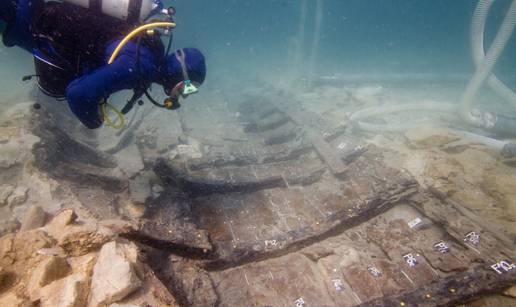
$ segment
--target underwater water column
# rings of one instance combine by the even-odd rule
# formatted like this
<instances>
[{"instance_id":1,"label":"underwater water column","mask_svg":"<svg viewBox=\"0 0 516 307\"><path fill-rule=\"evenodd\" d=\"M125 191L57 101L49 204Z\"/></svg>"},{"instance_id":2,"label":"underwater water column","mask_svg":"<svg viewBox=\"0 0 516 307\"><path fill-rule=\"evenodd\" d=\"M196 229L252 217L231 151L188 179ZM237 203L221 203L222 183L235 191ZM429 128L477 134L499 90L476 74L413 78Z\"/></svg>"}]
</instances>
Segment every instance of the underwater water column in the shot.
<instances>
[{"instance_id":1,"label":"underwater water column","mask_svg":"<svg viewBox=\"0 0 516 307\"><path fill-rule=\"evenodd\" d=\"M317 64L321 34L321 27L323 19L323 0L316 0L315 21L314 33L311 48L310 57L308 65L309 68L307 77L310 84L313 78Z\"/></svg>"},{"instance_id":2,"label":"underwater water column","mask_svg":"<svg viewBox=\"0 0 516 307\"><path fill-rule=\"evenodd\" d=\"M299 84L299 80L305 71L307 70L303 68L306 66L303 62L305 59L305 45L306 25L308 6L308 0L301 0L299 10L299 20L297 24L297 31L290 39L287 52L286 67L288 74L288 78L284 79L291 85Z\"/></svg>"},{"instance_id":3,"label":"underwater water column","mask_svg":"<svg viewBox=\"0 0 516 307\"><path fill-rule=\"evenodd\" d=\"M300 3L300 15L298 26L298 31L294 59L295 57L295 64L296 74L298 77L301 72L301 67L303 67L304 50L305 40L306 24L308 4L308 0L301 0Z\"/></svg>"}]
</instances>

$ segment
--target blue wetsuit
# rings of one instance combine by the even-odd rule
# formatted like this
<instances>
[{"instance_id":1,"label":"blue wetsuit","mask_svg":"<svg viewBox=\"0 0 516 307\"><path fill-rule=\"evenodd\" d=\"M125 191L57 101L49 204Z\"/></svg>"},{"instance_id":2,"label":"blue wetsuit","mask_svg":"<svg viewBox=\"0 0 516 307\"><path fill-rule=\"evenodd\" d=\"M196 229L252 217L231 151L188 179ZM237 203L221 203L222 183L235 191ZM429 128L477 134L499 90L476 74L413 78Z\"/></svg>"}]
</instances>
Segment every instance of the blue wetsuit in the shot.
<instances>
[{"instance_id":1,"label":"blue wetsuit","mask_svg":"<svg viewBox=\"0 0 516 307\"><path fill-rule=\"evenodd\" d=\"M176 84L182 80L170 80L170 76L165 77L164 53L162 43L158 38L152 43L142 43L138 49L139 55L137 64L137 44L131 41L123 48L113 63L108 65L107 60L124 34L135 26L124 24L120 21L114 21L104 15L95 21L83 21L88 10L65 4L55 3L50 9L46 9L47 4L40 0L0 0L0 18L7 23L7 29L3 36L4 43L8 46L16 45L32 53L43 53L45 60L52 64L65 62L72 77L66 85L65 96L71 110L85 126L92 129L100 127L102 123L99 107L99 102L115 92L125 89L136 89L151 82ZM80 21L69 23L72 10L80 10L76 15ZM97 24L105 22L105 18L109 19L103 28L99 30L91 29ZM120 34L114 30L122 28Z\"/></svg>"}]
</instances>

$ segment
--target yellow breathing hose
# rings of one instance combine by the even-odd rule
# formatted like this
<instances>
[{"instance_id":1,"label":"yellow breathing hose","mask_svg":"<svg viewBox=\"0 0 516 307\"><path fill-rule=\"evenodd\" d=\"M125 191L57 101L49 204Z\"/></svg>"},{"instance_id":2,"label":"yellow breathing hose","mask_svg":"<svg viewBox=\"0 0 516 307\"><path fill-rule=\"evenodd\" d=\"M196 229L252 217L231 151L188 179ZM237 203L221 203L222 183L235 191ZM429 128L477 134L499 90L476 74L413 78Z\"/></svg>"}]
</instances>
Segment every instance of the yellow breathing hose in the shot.
<instances>
[{"instance_id":1,"label":"yellow breathing hose","mask_svg":"<svg viewBox=\"0 0 516 307\"><path fill-rule=\"evenodd\" d=\"M145 24L135 29L126 36L118 45L113 52L108 62L108 64L110 64L114 61L118 54L121 50L127 43L130 40L135 36L141 32L152 28L161 27L166 27L173 28L177 25L173 22L155 22L153 23Z\"/></svg>"},{"instance_id":2,"label":"yellow breathing hose","mask_svg":"<svg viewBox=\"0 0 516 307\"><path fill-rule=\"evenodd\" d=\"M116 129L121 129L125 124L125 119L123 114L116 108L112 105L104 101L100 105L101 112L106 126ZM135 29L128 34L117 46L108 60L108 64L112 64L121 50L133 37L137 35L141 32L152 28L161 27L166 27L173 28L177 25L173 22L155 22L153 23L145 24ZM108 113L108 108L116 114L118 120L112 121Z\"/></svg>"},{"instance_id":3,"label":"yellow breathing hose","mask_svg":"<svg viewBox=\"0 0 516 307\"><path fill-rule=\"evenodd\" d=\"M104 122L106 126L116 129L121 129L125 124L125 119L123 114L116 108L110 104L104 101L100 106L102 117L104 118ZM111 119L108 113L108 108L112 110L115 114L117 118L115 121L111 120Z\"/></svg>"}]
</instances>

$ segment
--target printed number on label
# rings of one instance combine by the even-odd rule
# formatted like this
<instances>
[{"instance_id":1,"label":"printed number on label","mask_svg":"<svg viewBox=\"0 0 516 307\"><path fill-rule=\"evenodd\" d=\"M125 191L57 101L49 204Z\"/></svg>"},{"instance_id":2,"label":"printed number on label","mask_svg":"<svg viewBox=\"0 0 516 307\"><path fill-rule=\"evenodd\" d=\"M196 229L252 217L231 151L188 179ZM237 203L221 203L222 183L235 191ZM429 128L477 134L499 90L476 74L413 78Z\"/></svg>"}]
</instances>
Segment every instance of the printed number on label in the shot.
<instances>
[{"instance_id":1,"label":"printed number on label","mask_svg":"<svg viewBox=\"0 0 516 307\"><path fill-rule=\"evenodd\" d=\"M411 267L415 267L418 263L418 262L415 256L411 253L404 255L403 257L408 265Z\"/></svg>"},{"instance_id":2,"label":"printed number on label","mask_svg":"<svg viewBox=\"0 0 516 307\"><path fill-rule=\"evenodd\" d=\"M298 298L295 302L294 300L295 307L304 307L306 303L305 302L303 298Z\"/></svg>"},{"instance_id":3,"label":"printed number on label","mask_svg":"<svg viewBox=\"0 0 516 307\"><path fill-rule=\"evenodd\" d=\"M503 274L509 272L510 272L516 268L516 265L509 261L505 260L504 260L502 261L501 261L492 265L491 266L492 269L499 274Z\"/></svg>"},{"instance_id":4,"label":"printed number on label","mask_svg":"<svg viewBox=\"0 0 516 307\"><path fill-rule=\"evenodd\" d=\"M435 250L439 251L441 253L448 253L450 249L447 243L446 243L442 241L437 243L433 246Z\"/></svg>"}]
</instances>

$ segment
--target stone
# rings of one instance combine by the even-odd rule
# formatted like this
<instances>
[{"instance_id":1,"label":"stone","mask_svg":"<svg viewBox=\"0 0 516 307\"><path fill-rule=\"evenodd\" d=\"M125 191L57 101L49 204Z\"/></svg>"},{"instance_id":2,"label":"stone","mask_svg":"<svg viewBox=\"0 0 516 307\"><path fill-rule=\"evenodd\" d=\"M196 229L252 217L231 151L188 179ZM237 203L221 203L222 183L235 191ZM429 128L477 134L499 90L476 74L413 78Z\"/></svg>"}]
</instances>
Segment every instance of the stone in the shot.
<instances>
[{"instance_id":1,"label":"stone","mask_svg":"<svg viewBox=\"0 0 516 307\"><path fill-rule=\"evenodd\" d=\"M509 288L504 291L503 294L511 297L516 298L516 286L513 286Z\"/></svg>"},{"instance_id":2,"label":"stone","mask_svg":"<svg viewBox=\"0 0 516 307\"><path fill-rule=\"evenodd\" d=\"M138 148L134 143L115 154L118 165L127 178L133 178L145 168L142 158L141 154Z\"/></svg>"},{"instance_id":3,"label":"stone","mask_svg":"<svg viewBox=\"0 0 516 307\"><path fill-rule=\"evenodd\" d=\"M202 154L199 146L195 145L188 145L182 144L177 146L177 155L185 159L198 159L202 157Z\"/></svg>"},{"instance_id":4,"label":"stone","mask_svg":"<svg viewBox=\"0 0 516 307\"><path fill-rule=\"evenodd\" d=\"M109 231L105 231L102 229L98 229L96 225L84 224L86 225L71 225L65 228L62 234L56 237L59 246L65 251L67 255L74 256L82 256L100 248L105 243L111 240L113 234Z\"/></svg>"},{"instance_id":5,"label":"stone","mask_svg":"<svg viewBox=\"0 0 516 307\"><path fill-rule=\"evenodd\" d=\"M42 230L37 229L24 232L19 232L15 234L9 234L1 238L0 239L0 266L8 267L18 262L22 264L34 258L40 249L52 247L56 242Z\"/></svg>"},{"instance_id":6,"label":"stone","mask_svg":"<svg viewBox=\"0 0 516 307\"><path fill-rule=\"evenodd\" d=\"M152 197L152 192L150 184L148 175L144 174L138 175L134 178L129 181L129 188L130 198L132 202L139 204L144 204L148 199Z\"/></svg>"},{"instance_id":7,"label":"stone","mask_svg":"<svg viewBox=\"0 0 516 307\"><path fill-rule=\"evenodd\" d=\"M8 274L1 266L0 269L0 293L2 292L7 285L8 283Z\"/></svg>"},{"instance_id":8,"label":"stone","mask_svg":"<svg viewBox=\"0 0 516 307\"><path fill-rule=\"evenodd\" d=\"M97 259L97 255L96 251L91 253L77 257L72 257L68 258L68 262L72 268L73 272L76 273L82 273L88 275L86 276L91 276L93 272L93 269Z\"/></svg>"},{"instance_id":9,"label":"stone","mask_svg":"<svg viewBox=\"0 0 516 307\"><path fill-rule=\"evenodd\" d=\"M8 202L9 206L13 207L21 205L27 201L28 197L28 188L21 186L17 186L8 198Z\"/></svg>"},{"instance_id":10,"label":"stone","mask_svg":"<svg viewBox=\"0 0 516 307\"><path fill-rule=\"evenodd\" d=\"M32 206L32 207L28 209L23 218L21 224L21 231L25 231L41 227L45 225L46 217L46 212L39 206Z\"/></svg>"},{"instance_id":11,"label":"stone","mask_svg":"<svg viewBox=\"0 0 516 307\"><path fill-rule=\"evenodd\" d=\"M15 254L13 244L14 246L14 241L15 235L13 234L9 234L0 238L0 265L4 267L7 267L14 263L15 259Z\"/></svg>"},{"instance_id":12,"label":"stone","mask_svg":"<svg viewBox=\"0 0 516 307\"><path fill-rule=\"evenodd\" d=\"M460 140L461 136L449 130L444 128L428 127L418 127L420 128L411 129L405 133L405 137L407 142L410 147L418 149L426 149L434 147L441 147L453 142Z\"/></svg>"},{"instance_id":13,"label":"stone","mask_svg":"<svg viewBox=\"0 0 516 307\"><path fill-rule=\"evenodd\" d=\"M66 276L71 270L70 266L65 258L51 256L41 262L34 270L31 276L28 286L28 290L31 298L37 296L41 288L53 282Z\"/></svg>"},{"instance_id":14,"label":"stone","mask_svg":"<svg viewBox=\"0 0 516 307\"><path fill-rule=\"evenodd\" d=\"M2 236L6 234L13 233L19 230L21 226L20 222L14 218L7 221L0 223L0 236Z\"/></svg>"},{"instance_id":15,"label":"stone","mask_svg":"<svg viewBox=\"0 0 516 307\"><path fill-rule=\"evenodd\" d=\"M0 297L0 306L19 307L30 306L27 301L19 297L14 293L11 292L6 295L2 297Z\"/></svg>"},{"instance_id":16,"label":"stone","mask_svg":"<svg viewBox=\"0 0 516 307\"><path fill-rule=\"evenodd\" d=\"M95 222L75 222L77 216L72 209L68 209L62 211L54 217L54 218L45 228L49 235L57 240L58 246L62 248L67 255L75 257L85 255L100 248L105 243L110 241L116 234L111 230L106 227L102 227Z\"/></svg>"},{"instance_id":17,"label":"stone","mask_svg":"<svg viewBox=\"0 0 516 307\"><path fill-rule=\"evenodd\" d=\"M217 306L218 297L213 284L207 272L194 266L185 263L175 262L172 259L169 274L171 275L170 280L167 280L169 287L176 289L176 293L181 293L179 301L184 306Z\"/></svg>"},{"instance_id":18,"label":"stone","mask_svg":"<svg viewBox=\"0 0 516 307\"><path fill-rule=\"evenodd\" d=\"M56 228L56 230L59 228L63 227L72 223L77 219L77 215L75 213L73 209L65 209L56 214L52 220L47 227L52 228Z\"/></svg>"},{"instance_id":19,"label":"stone","mask_svg":"<svg viewBox=\"0 0 516 307\"><path fill-rule=\"evenodd\" d=\"M4 206L8 204L8 199L9 197L13 192L15 188L13 185L4 184L0 186L0 207Z\"/></svg>"},{"instance_id":20,"label":"stone","mask_svg":"<svg viewBox=\"0 0 516 307\"><path fill-rule=\"evenodd\" d=\"M88 287L88 278L85 274L77 273L56 281L48 285L40 290L40 296L35 300L40 302L38 306L45 307L52 307L56 306L63 307L72 307L85 306L86 302Z\"/></svg>"},{"instance_id":21,"label":"stone","mask_svg":"<svg viewBox=\"0 0 516 307\"><path fill-rule=\"evenodd\" d=\"M139 288L142 283L136 272L135 267L137 267L138 257L138 250L134 244L116 241L105 243L100 252L99 257L94 267L91 285L91 290L88 307L105 306L120 301Z\"/></svg>"}]
</instances>

